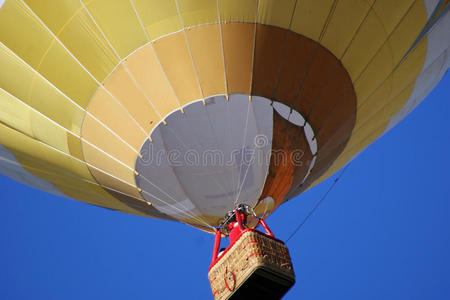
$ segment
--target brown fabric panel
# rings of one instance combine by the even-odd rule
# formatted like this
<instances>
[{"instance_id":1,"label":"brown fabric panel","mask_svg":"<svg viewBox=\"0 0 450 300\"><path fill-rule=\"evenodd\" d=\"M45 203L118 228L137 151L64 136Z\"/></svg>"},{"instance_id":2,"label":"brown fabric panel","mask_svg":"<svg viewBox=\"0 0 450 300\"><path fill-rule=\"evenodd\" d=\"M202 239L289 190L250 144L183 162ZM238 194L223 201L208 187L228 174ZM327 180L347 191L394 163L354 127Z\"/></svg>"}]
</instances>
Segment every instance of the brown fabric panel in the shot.
<instances>
[{"instance_id":1,"label":"brown fabric panel","mask_svg":"<svg viewBox=\"0 0 450 300\"><path fill-rule=\"evenodd\" d=\"M340 141L345 140L346 136L352 131L356 122L356 96L352 88L348 95L341 99L337 99L338 102L335 105L326 115L326 119L322 122L321 127L317 133L319 149L328 147L330 143L330 139L335 139L340 136Z\"/></svg>"},{"instance_id":2,"label":"brown fabric panel","mask_svg":"<svg viewBox=\"0 0 450 300\"><path fill-rule=\"evenodd\" d=\"M282 202L296 195L326 171L342 152L350 136L356 120L356 97L349 74L333 54L316 42L295 33L289 33L286 46L286 53L282 60L278 84L275 93L275 100L282 102L300 112L303 116L308 117L308 121L317 135L318 153L314 168L302 187L299 186L311 162L312 156L304 159L305 167L302 174L295 179L291 178L292 170L277 168L271 164L269 168L269 173L262 197L271 195L278 206ZM271 75L267 73L275 69L273 65L280 61L276 49L261 51L257 49L255 59L254 88L252 92L271 98ZM273 151L278 150L288 134L286 129L282 129L274 123L274 138ZM261 35L272 30L270 26L261 26L257 27ZM302 130L301 136L305 143L303 147L308 155L310 151ZM269 41L264 40L263 47L271 48ZM301 138L294 136L290 138L296 143ZM276 138L276 133L283 137L280 143ZM259 67L260 62L268 66ZM269 33L263 36L269 39ZM257 38L257 47L261 45ZM260 29L260 27L266 27L269 29ZM293 99L298 91L298 97ZM283 30L279 30L279 36ZM264 73L259 76L258 72ZM284 123L289 123L283 119Z\"/></svg>"},{"instance_id":3,"label":"brown fabric panel","mask_svg":"<svg viewBox=\"0 0 450 300\"><path fill-rule=\"evenodd\" d=\"M354 120L350 119L346 121L340 126L340 127L326 142L320 149L318 159L319 158L323 157L322 156L326 157L330 155L330 153L334 152L335 149L340 147L342 143L343 144L346 144L347 141L351 135L354 124Z\"/></svg>"},{"instance_id":4,"label":"brown fabric panel","mask_svg":"<svg viewBox=\"0 0 450 300\"><path fill-rule=\"evenodd\" d=\"M257 24L254 65L253 71L252 94L255 95L259 95L271 99L272 97L276 82L276 79L281 61L287 33L285 29Z\"/></svg>"},{"instance_id":5,"label":"brown fabric panel","mask_svg":"<svg viewBox=\"0 0 450 300\"><path fill-rule=\"evenodd\" d=\"M296 189L292 196L297 195L307 188L317 179L324 174L342 152L350 139L356 120L356 112L354 109L350 116L347 115L347 119L343 119L342 110L346 110L344 106L340 106L333 112L341 118L334 118L339 125L337 127L330 123L329 128L334 128L334 130L329 133L322 131L318 133L318 141L322 140L325 141L320 147L315 165L310 175L304 183L303 186ZM326 139L321 135L326 135L326 134L330 136Z\"/></svg>"},{"instance_id":6,"label":"brown fabric panel","mask_svg":"<svg viewBox=\"0 0 450 300\"><path fill-rule=\"evenodd\" d=\"M308 63L315 47L316 42L294 33L290 32L286 44L286 48L281 67L277 86L276 87L275 98L279 101L289 106L293 102L301 81L307 68Z\"/></svg>"},{"instance_id":7,"label":"brown fabric panel","mask_svg":"<svg viewBox=\"0 0 450 300\"><path fill-rule=\"evenodd\" d=\"M308 188L312 183L323 175L331 166L336 159L342 152L345 148L347 142L349 138L347 138L345 142L341 144L336 148L327 156L322 155L321 158L317 159L314 167L311 173L302 185L298 185L290 194L288 200L300 194Z\"/></svg>"},{"instance_id":8,"label":"brown fabric panel","mask_svg":"<svg viewBox=\"0 0 450 300\"><path fill-rule=\"evenodd\" d=\"M224 50L225 64L227 75L227 79L228 93L237 93L250 94L253 59L254 35L255 25L247 23L223 23L222 28L223 44Z\"/></svg>"},{"instance_id":9,"label":"brown fabric panel","mask_svg":"<svg viewBox=\"0 0 450 300\"><path fill-rule=\"evenodd\" d=\"M352 87L350 78L348 74L340 63L333 76L333 80L330 80L324 89L320 97L316 102L309 116L309 121L316 126L316 130L320 130L319 134L321 137L318 141L318 146L320 147L342 123L346 119L342 116L351 116L351 112L356 106L356 96ZM338 109L339 113L334 112Z\"/></svg>"},{"instance_id":10,"label":"brown fabric panel","mask_svg":"<svg viewBox=\"0 0 450 300\"><path fill-rule=\"evenodd\" d=\"M336 80L341 81L340 84L343 84L343 80L333 76L337 63L337 59L327 50L319 45L316 49L310 64L308 67L304 80L301 84L299 95L291 106L302 114L302 115L307 116L316 101L327 102L334 99L328 99L320 97L322 91L331 77L330 81ZM314 129L319 125L310 122Z\"/></svg>"},{"instance_id":11,"label":"brown fabric panel","mask_svg":"<svg viewBox=\"0 0 450 300\"><path fill-rule=\"evenodd\" d=\"M263 199L269 196L273 198L275 202L275 208L287 199L287 195L291 193L294 188L298 185L305 176L312 158L308 143L305 136L303 128L297 126L291 123L280 116L274 110L274 117L272 147L272 156L270 161L269 170L261 197ZM303 152L303 156L299 159L298 164L294 164L292 157L294 152L299 150Z\"/></svg>"}]
</instances>

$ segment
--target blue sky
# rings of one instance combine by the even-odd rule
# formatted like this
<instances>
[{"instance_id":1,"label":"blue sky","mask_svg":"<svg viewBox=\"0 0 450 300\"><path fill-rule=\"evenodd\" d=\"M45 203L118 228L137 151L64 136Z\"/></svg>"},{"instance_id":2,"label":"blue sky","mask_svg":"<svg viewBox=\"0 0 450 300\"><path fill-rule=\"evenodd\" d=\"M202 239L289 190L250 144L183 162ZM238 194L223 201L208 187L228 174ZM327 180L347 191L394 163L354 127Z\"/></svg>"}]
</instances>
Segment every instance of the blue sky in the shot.
<instances>
[{"instance_id":1,"label":"blue sky","mask_svg":"<svg viewBox=\"0 0 450 300\"><path fill-rule=\"evenodd\" d=\"M323 204L288 244L293 259L297 282L284 299L450 299L450 77L448 73L425 101L401 123L358 156ZM0 299L212 299L207 274L213 240L212 236L185 225L122 214L59 197L49 195L0 176L1 199L0 220ZM284 205L267 220L277 237L285 240L302 219L327 190L333 180L328 180Z\"/></svg>"}]
</instances>

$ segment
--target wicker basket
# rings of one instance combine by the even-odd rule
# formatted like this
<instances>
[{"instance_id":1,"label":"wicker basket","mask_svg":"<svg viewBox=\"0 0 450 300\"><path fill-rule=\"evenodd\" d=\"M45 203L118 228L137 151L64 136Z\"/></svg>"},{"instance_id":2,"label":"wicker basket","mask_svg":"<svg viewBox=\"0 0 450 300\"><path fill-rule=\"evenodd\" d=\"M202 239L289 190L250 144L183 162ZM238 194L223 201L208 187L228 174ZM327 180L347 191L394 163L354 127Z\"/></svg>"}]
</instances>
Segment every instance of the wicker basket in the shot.
<instances>
[{"instance_id":1,"label":"wicker basket","mask_svg":"<svg viewBox=\"0 0 450 300\"><path fill-rule=\"evenodd\" d=\"M219 259L211 268L208 274L213 294L216 300L229 299L244 299L249 296L253 298L263 294L264 299L280 299L289 289L295 282L295 276L293 270L291 261L287 247L280 241L254 230L246 230L242 235Z\"/></svg>"}]
</instances>

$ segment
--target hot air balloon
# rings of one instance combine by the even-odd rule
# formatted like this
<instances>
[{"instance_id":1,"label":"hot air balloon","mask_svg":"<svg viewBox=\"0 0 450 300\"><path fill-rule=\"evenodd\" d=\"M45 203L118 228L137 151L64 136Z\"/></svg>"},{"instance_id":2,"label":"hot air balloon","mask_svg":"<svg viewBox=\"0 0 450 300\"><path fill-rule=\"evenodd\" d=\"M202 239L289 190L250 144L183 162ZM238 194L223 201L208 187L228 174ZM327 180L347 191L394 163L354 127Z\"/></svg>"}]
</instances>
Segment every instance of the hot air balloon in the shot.
<instances>
[{"instance_id":1,"label":"hot air balloon","mask_svg":"<svg viewBox=\"0 0 450 300\"><path fill-rule=\"evenodd\" d=\"M283 203L319 183L337 171L375 140L393 127L419 104L444 75L449 65L450 19L449 0L188 0L0 0L0 173L38 189L125 213L186 223L205 231L214 232L226 215L240 204L250 207L257 217L265 218Z\"/></svg>"}]
</instances>

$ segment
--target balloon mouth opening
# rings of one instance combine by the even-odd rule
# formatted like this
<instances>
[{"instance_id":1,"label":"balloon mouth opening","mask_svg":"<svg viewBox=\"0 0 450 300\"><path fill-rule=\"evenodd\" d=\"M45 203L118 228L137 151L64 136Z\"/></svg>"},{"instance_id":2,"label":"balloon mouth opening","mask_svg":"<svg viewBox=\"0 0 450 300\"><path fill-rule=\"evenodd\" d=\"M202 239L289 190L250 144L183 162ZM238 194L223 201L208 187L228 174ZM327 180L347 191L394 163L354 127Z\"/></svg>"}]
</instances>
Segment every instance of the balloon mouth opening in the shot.
<instances>
[{"instance_id":1,"label":"balloon mouth opening","mask_svg":"<svg viewBox=\"0 0 450 300\"><path fill-rule=\"evenodd\" d=\"M282 103L258 96L252 96L250 102L247 94L231 94L228 98L224 95L209 97L203 100L194 101L169 114L155 126L147 140L143 144L139 152L141 156L135 163L135 180L143 198L159 211L183 222L191 223L199 218L206 220L209 225L217 225L220 219L238 203L257 209L261 215L268 215L275 206L273 199L262 195L270 166L273 162L273 139L274 115L281 117L305 137L309 153L313 156L302 182L306 179L314 165L317 144L312 127L300 113ZM281 156L285 155L287 160L292 160L292 154L284 150L277 153Z\"/></svg>"}]
</instances>

